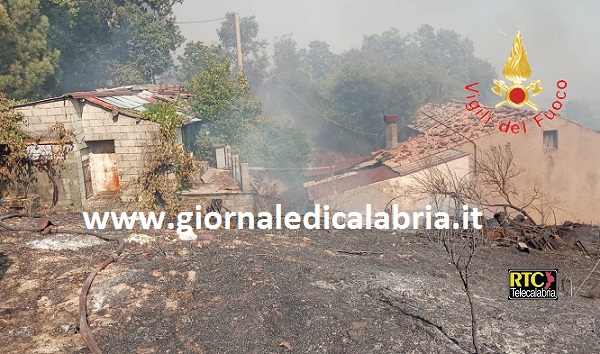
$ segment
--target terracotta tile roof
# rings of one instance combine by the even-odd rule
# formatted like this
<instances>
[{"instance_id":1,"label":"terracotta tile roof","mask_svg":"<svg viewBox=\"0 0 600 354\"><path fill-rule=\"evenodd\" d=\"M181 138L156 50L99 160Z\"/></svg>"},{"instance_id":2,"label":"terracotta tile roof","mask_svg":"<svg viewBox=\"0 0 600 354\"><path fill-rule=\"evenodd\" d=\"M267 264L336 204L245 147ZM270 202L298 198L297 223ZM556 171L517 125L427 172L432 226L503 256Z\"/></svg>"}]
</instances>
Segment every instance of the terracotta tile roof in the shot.
<instances>
[{"instance_id":1,"label":"terracotta tile roof","mask_svg":"<svg viewBox=\"0 0 600 354\"><path fill-rule=\"evenodd\" d=\"M444 104L428 104L422 107L413 123L408 127L419 132L419 135L406 141L400 143L397 148L390 150L379 150L372 153L373 157L387 166L394 169L431 157L451 148L497 131L500 123L508 121L517 122L529 119L532 115L530 111L519 109L507 108L491 109L487 107L481 107L491 111L492 115L491 119L486 125L489 115L481 121L474 111L470 112L466 110L464 102L452 101Z\"/></svg>"},{"instance_id":2,"label":"terracotta tile roof","mask_svg":"<svg viewBox=\"0 0 600 354\"><path fill-rule=\"evenodd\" d=\"M397 172L402 176L408 175L412 173L417 172L424 169L428 167L432 167L440 164L449 162L456 159L469 155L469 153L462 151L454 149L447 149L449 150L442 151L434 155L424 158L420 160L403 165L398 166L391 169Z\"/></svg>"},{"instance_id":3,"label":"terracotta tile roof","mask_svg":"<svg viewBox=\"0 0 600 354\"><path fill-rule=\"evenodd\" d=\"M354 171L315 182L304 183L308 193L312 200L388 179L413 173L421 170L425 167L451 161L469 154L454 148L472 140L494 133L498 130L500 123L510 121L514 123L530 120L533 115L531 111L507 107L503 107L496 109L482 106L482 111L476 116L477 109L473 111L467 111L465 102L451 101L444 104L427 104L422 107L413 122L408 127L417 132L418 136L399 143L397 148L389 150L384 149L373 152L371 160L360 163L352 167ZM491 112L482 118L486 111ZM377 165L378 161L383 165Z\"/></svg>"}]
</instances>

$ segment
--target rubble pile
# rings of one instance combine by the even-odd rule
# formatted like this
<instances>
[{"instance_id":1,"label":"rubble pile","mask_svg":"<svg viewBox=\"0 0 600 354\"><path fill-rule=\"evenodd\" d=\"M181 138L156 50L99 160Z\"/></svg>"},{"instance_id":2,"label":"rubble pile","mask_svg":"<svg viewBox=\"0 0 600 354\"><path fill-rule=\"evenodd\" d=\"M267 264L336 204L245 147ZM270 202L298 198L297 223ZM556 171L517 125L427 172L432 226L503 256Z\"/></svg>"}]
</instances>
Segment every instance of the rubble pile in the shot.
<instances>
[{"instance_id":1,"label":"rubble pile","mask_svg":"<svg viewBox=\"0 0 600 354\"><path fill-rule=\"evenodd\" d=\"M531 248L543 251L552 251L567 247L575 247L587 255L593 257L600 256L600 227L567 221L560 225L535 225L527 219L520 215L513 219L509 219L497 214L495 217L495 223L488 224L487 231L487 236L492 239L503 240L512 243L523 244Z\"/></svg>"}]
</instances>

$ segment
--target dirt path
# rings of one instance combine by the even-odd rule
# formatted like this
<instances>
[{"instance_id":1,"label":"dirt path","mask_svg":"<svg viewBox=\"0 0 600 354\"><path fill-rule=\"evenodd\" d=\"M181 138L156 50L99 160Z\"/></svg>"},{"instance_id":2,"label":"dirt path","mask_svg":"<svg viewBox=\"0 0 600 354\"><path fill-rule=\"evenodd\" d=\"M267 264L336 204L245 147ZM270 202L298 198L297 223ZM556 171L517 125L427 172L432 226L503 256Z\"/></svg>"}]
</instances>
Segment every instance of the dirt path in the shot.
<instances>
[{"instance_id":1,"label":"dirt path","mask_svg":"<svg viewBox=\"0 0 600 354\"><path fill-rule=\"evenodd\" d=\"M173 241L174 235L159 235L149 244L128 243L119 261L100 273L91 288L89 322L97 342L104 353L472 353L467 302L458 278L441 245L410 235L387 232L324 232L306 231L279 233L221 231L210 233L212 241L196 242ZM479 247L474 260L472 283L480 326L480 341L486 353L590 353L600 348L600 301L577 296L571 298L569 283L562 284L568 274L578 287L597 261L575 252L521 254L514 247ZM78 241L78 249L49 250L39 245L48 245L48 235L0 231L0 353L89 353L78 331L78 295L86 275L113 250L115 244L73 239L73 235L64 235L55 242ZM559 301L508 301L508 268L559 268ZM591 275L583 289L587 289L600 280L600 270ZM64 223L76 223L77 216L66 215L54 217Z\"/></svg>"}]
</instances>

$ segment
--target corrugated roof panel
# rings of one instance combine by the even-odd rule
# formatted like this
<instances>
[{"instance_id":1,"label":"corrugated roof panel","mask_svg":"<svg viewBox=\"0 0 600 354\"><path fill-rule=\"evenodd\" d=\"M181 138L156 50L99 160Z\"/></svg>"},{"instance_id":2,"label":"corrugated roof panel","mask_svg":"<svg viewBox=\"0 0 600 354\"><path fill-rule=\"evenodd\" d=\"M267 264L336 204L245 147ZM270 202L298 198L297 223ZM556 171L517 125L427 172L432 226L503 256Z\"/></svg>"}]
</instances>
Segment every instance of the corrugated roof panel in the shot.
<instances>
[{"instance_id":1,"label":"corrugated roof panel","mask_svg":"<svg viewBox=\"0 0 600 354\"><path fill-rule=\"evenodd\" d=\"M150 103L143 99L136 96L107 96L105 97L98 97L98 99L115 106L121 108L129 109L133 109L141 111L145 110L144 105Z\"/></svg>"}]
</instances>

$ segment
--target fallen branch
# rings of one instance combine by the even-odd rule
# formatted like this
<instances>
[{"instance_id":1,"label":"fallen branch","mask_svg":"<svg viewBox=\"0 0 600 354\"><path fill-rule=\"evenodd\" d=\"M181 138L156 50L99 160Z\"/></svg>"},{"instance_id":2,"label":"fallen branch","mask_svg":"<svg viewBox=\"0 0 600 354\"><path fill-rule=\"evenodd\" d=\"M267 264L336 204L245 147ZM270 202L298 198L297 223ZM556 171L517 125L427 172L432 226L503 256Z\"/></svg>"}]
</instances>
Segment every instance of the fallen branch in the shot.
<instances>
[{"instance_id":1,"label":"fallen branch","mask_svg":"<svg viewBox=\"0 0 600 354\"><path fill-rule=\"evenodd\" d=\"M336 250L336 252L345 254L358 255L381 255L385 253L381 252L365 251L338 250Z\"/></svg>"}]
</instances>

